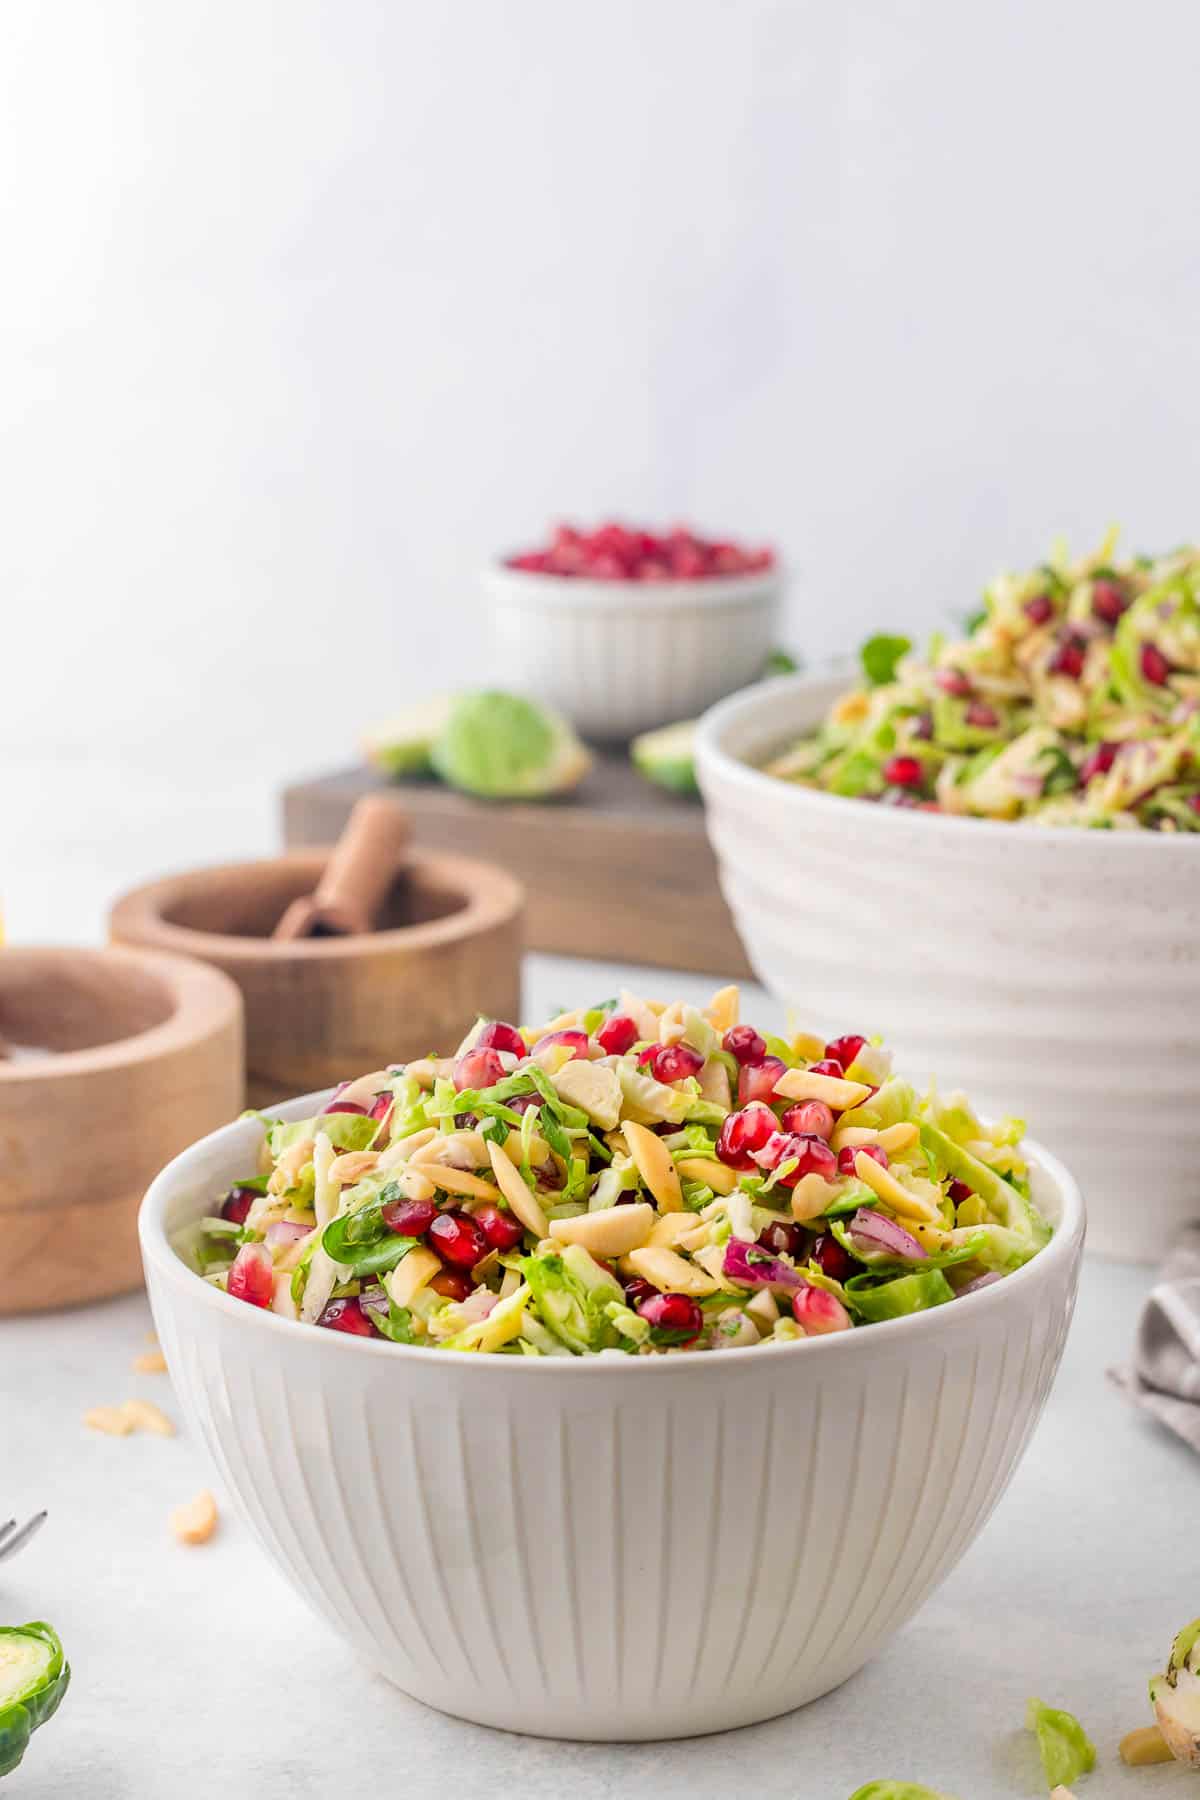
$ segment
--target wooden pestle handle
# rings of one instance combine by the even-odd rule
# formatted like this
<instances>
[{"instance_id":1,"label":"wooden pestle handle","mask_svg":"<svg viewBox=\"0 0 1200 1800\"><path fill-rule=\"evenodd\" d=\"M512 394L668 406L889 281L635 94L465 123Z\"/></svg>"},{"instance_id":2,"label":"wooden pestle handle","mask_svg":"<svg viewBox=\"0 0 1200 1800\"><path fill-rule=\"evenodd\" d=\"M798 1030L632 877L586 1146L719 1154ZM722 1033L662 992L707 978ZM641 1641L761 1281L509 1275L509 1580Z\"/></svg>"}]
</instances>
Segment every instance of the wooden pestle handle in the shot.
<instances>
[{"instance_id":1,"label":"wooden pestle handle","mask_svg":"<svg viewBox=\"0 0 1200 1800\"><path fill-rule=\"evenodd\" d=\"M409 818L395 801L382 795L365 795L357 801L313 895L291 902L272 935L277 940L286 941L319 934L356 935L372 931L404 859L410 834Z\"/></svg>"}]
</instances>

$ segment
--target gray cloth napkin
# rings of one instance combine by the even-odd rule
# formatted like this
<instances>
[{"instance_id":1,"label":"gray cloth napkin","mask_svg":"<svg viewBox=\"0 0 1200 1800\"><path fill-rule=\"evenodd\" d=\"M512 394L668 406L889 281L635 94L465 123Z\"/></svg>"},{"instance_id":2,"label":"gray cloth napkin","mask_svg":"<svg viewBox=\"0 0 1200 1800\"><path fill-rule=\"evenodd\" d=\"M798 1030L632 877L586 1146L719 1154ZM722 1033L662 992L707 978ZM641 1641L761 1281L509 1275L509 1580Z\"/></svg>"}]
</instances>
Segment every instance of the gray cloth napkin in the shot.
<instances>
[{"instance_id":1,"label":"gray cloth napkin","mask_svg":"<svg viewBox=\"0 0 1200 1800\"><path fill-rule=\"evenodd\" d=\"M1193 1225L1184 1232L1170 1253L1140 1317L1131 1367L1110 1370L1110 1378L1140 1407L1147 1411L1200 1451L1200 1225Z\"/></svg>"}]
</instances>

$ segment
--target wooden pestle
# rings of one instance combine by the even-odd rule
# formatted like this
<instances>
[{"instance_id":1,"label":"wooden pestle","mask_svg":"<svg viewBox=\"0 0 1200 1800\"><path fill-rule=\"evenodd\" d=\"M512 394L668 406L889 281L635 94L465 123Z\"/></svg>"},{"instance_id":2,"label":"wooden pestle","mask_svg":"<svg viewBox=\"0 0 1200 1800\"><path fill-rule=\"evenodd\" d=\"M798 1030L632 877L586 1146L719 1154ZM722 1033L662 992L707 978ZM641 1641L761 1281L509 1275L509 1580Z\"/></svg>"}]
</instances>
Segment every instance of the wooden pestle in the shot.
<instances>
[{"instance_id":1,"label":"wooden pestle","mask_svg":"<svg viewBox=\"0 0 1200 1800\"><path fill-rule=\"evenodd\" d=\"M357 801L312 896L295 899L287 908L271 936L277 941L294 941L305 937L358 935L372 931L403 862L410 834L408 818L396 802L382 795L365 795Z\"/></svg>"}]
</instances>

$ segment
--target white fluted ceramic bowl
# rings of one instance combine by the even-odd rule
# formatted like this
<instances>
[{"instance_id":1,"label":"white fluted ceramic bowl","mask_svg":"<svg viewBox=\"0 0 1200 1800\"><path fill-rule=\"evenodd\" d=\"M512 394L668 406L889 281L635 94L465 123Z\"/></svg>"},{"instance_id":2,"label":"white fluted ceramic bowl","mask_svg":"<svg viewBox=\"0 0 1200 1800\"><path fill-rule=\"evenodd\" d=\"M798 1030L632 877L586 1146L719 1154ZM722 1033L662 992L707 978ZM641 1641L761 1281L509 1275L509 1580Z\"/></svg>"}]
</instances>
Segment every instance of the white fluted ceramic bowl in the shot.
<instances>
[{"instance_id":1,"label":"white fluted ceramic bowl","mask_svg":"<svg viewBox=\"0 0 1200 1800\"><path fill-rule=\"evenodd\" d=\"M586 737L613 741L698 714L716 701L760 676L776 640L782 578L778 567L760 574L656 583L578 579L520 570L495 562L484 571L483 582L490 623L497 684L537 697L561 710Z\"/></svg>"},{"instance_id":2,"label":"white fluted ceramic bowl","mask_svg":"<svg viewBox=\"0 0 1200 1800\"><path fill-rule=\"evenodd\" d=\"M946 1575L983 1525L1015 1466L1048 1392L1070 1320L1083 1232L1082 1199L1066 1170L1041 1153L1036 1195L1058 1228L1050 1246L1020 1272L962 1301L902 1320L790 1346L658 1358L518 1359L396 1347L286 1322L204 1284L174 1253L169 1237L202 1212L254 1159L258 1128L242 1121L204 1139L164 1170L144 1200L139 1227L155 1321L186 1419L205 1438L227 1488L278 1567L328 1624L404 1691L447 1713L519 1732L579 1739L659 1739L742 1726L796 1707L836 1687L879 1650ZM324 1095L281 1108L285 1117L309 1116Z\"/></svg>"},{"instance_id":3,"label":"white fluted ceramic bowl","mask_svg":"<svg viewBox=\"0 0 1200 1800\"><path fill-rule=\"evenodd\" d=\"M754 765L819 721L847 681L788 676L732 698L706 715L697 734L697 768L723 889L748 955L762 981L818 1031L880 1033L905 1069L964 1089L989 1112L1015 1111L1068 1162L1089 1197L1089 1246L1116 1257L1156 1260L1178 1228L1200 1212L1200 841L1147 832L1095 832L942 816L836 797L767 777Z\"/></svg>"}]
</instances>

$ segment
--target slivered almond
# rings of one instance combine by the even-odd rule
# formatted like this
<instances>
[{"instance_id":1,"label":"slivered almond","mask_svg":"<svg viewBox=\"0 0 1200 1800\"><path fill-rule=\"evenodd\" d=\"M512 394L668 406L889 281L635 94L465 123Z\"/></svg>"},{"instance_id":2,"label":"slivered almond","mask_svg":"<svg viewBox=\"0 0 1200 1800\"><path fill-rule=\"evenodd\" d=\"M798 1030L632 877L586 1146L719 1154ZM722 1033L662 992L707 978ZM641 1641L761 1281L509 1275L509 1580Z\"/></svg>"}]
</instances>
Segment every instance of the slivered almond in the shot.
<instances>
[{"instance_id":1,"label":"slivered almond","mask_svg":"<svg viewBox=\"0 0 1200 1800\"><path fill-rule=\"evenodd\" d=\"M683 1210L659 1215L655 1221L648 1242L651 1247L672 1248L684 1238L698 1231L702 1233L707 1229L694 1213Z\"/></svg>"},{"instance_id":2,"label":"slivered almond","mask_svg":"<svg viewBox=\"0 0 1200 1800\"><path fill-rule=\"evenodd\" d=\"M551 1160L552 1153L546 1141L534 1132L529 1141L528 1150L530 1165L541 1167ZM524 1148L520 1131L510 1130L504 1148L507 1155L514 1164L519 1165L524 1153Z\"/></svg>"},{"instance_id":3,"label":"slivered almond","mask_svg":"<svg viewBox=\"0 0 1200 1800\"><path fill-rule=\"evenodd\" d=\"M423 1246L416 1246L408 1252L394 1270L383 1279L390 1297L397 1307L408 1307L417 1294L442 1267L441 1259L431 1250Z\"/></svg>"},{"instance_id":4,"label":"slivered almond","mask_svg":"<svg viewBox=\"0 0 1200 1800\"><path fill-rule=\"evenodd\" d=\"M329 1180L343 1186L355 1185L365 1175L375 1168L379 1160L379 1152L365 1150L350 1152L337 1156L329 1166Z\"/></svg>"},{"instance_id":5,"label":"slivered almond","mask_svg":"<svg viewBox=\"0 0 1200 1800\"><path fill-rule=\"evenodd\" d=\"M844 1111L860 1104L872 1091L864 1084L796 1068L787 1070L775 1085L774 1093L781 1097L794 1100L813 1099L823 1101L835 1111Z\"/></svg>"},{"instance_id":6,"label":"slivered almond","mask_svg":"<svg viewBox=\"0 0 1200 1800\"><path fill-rule=\"evenodd\" d=\"M358 1077L338 1094L338 1103L344 1105L350 1103L360 1105L369 1110L370 1106L379 1092L390 1088L395 1078L385 1068Z\"/></svg>"},{"instance_id":7,"label":"slivered almond","mask_svg":"<svg viewBox=\"0 0 1200 1800\"><path fill-rule=\"evenodd\" d=\"M880 1130L865 1127L843 1126L835 1129L831 1137L831 1146L837 1150L846 1147L861 1148L867 1145L878 1145L890 1155L900 1154L919 1140L919 1128L911 1122L901 1122Z\"/></svg>"},{"instance_id":8,"label":"slivered almond","mask_svg":"<svg viewBox=\"0 0 1200 1800\"><path fill-rule=\"evenodd\" d=\"M170 1523L173 1533L182 1544L195 1545L207 1542L212 1536L217 1526L218 1516L215 1499L209 1490L204 1490L191 1501L172 1510L170 1514Z\"/></svg>"},{"instance_id":9,"label":"slivered almond","mask_svg":"<svg viewBox=\"0 0 1200 1800\"><path fill-rule=\"evenodd\" d=\"M405 1165L400 1168L395 1180L404 1197L414 1201L426 1202L434 1199L436 1192L435 1186L429 1175L418 1168Z\"/></svg>"},{"instance_id":10,"label":"slivered almond","mask_svg":"<svg viewBox=\"0 0 1200 1800\"><path fill-rule=\"evenodd\" d=\"M740 1012L740 990L736 984L730 984L716 991L710 1000L705 1012L705 1016L716 1032L721 1035L739 1022Z\"/></svg>"},{"instance_id":11,"label":"slivered almond","mask_svg":"<svg viewBox=\"0 0 1200 1800\"><path fill-rule=\"evenodd\" d=\"M437 1079L451 1079L453 1071L453 1059L426 1058L410 1062L405 1067L404 1072L416 1080L419 1086L427 1090L432 1089Z\"/></svg>"},{"instance_id":12,"label":"slivered almond","mask_svg":"<svg viewBox=\"0 0 1200 1800\"><path fill-rule=\"evenodd\" d=\"M728 1166L711 1159L698 1157L682 1159L676 1164L677 1172L686 1178L701 1181L713 1188L714 1192L721 1195L729 1195L737 1186L737 1172Z\"/></svg>"},{"instance_id":13,"label":"slivered almond","mask_svg":"<svg viewBox=\"0 0 1200 1800\"><path fill-rule=\"evenodd\" d=\"M725 1065L714 1057L710 1057L703 1066L698 1077L701 1093L704 1099L720 1106L727 1111L732 1108L732 1094L729 1074Z\"/></svg>"},{"instance_id":14,"label":"slivered almond","mask_svg":"<svg viewBox=\"0 0 1200 1800\"><path fill-rule=\"evenodd\" d=\"M132 1366L134 1372L143 1373L167 1373L167 1362L161 1350L154 1350L142 1353L135 1357Z\"/></svg>"},{"instance_id":15,"label":"slivered almond","mask_svg":"<svg viewBox=\"0 0 1200 1800\"><path fill-rule=\"evenodd\" d=\"M276 1164L268 1184L269 1191L273 1194L281 1194L297 1185L301 1172L313 1155L315 1148L315 1140L312 1136L302 1139L281 1155Z\"/></svg>"},{"instance_id":16,"label":"slivered almond","mask_svg":"<svg viewBox=\"0 0 1200 1800\"><path fill-rule=\"evenodd\" d=\"M681 1040L685 1034L685 1027L683 1019L684 1002L680 1001L672 1002L663 1012L658 1021L658 1040L660 1044L672 1044Z\"/></svg>"},{"instance_id":17,"label":"slivered almond","mask_svg":"<svg viewBox=\"0 0 1200 1800\"><path fill-rule=\"evenodd\" d=\"M1154 1724L1129 1731L1120 1741L1119 1754L1123 1762L1130 1766L1142 1766L1173 1761L1173 1753L1158 1727Z\"/></svg>"},{"instance_id":18,"label":"slivered almond","mask_svg":"<svg viewBox=\"0 0 1200 1800\"><path fill-rule=\"evenodd\" d=\"M798 1032L790 1040L793 1053L807 1062L817 1061L824 1059L825 1047L824 1040L810 1033Z\"/></svg>"},{"instance_id":19,"label":"slivered almond","mask_svg":"<svg viewBox=\"0 0 1200 1800\"><path fill-rule=\"evenodd\" d=\"M583 1009L575 1008L561 1013L549 1021L536 1032L534 1041L554 1031L581 1027L585 1015Z\"/></svg>"},{"instance_id":20,"label":"slivered almond","mask_svg":"<svg viewBox=\"0 0 1200 1800\"><path fill-rule=\"evenodd\" d=\"M818 1172L810 1172L799 1179L791 1193L791 1216L798 1222L806 1222L822 1215L830 1200L830 1184Z\"/></svg>"},{"instance_id":21,"label":"slivered almond","mask_svg":"<svg viewBox=\"0 0 1200 1800\"><path fill-rule=\"evenodd\" d=\"M470 1171L484 1165L487 1160L485 1142L480 1133L472 1130L457 1130L446 1133L435 1132L426 1143L415 1150L410 1160L414 1167L423 1167L435 1163L443 1166L454 1167Z\"/></svg>"},{"instance_id":22,"label":"slivered almond","mask_svg":"<svg viewBox=\"0 0 1200 1800\"><path fill-rule=\"evenodd\" d=\"M426 1164L410 1173L426 1177L440 1190L471 1198L497 1202L502 1195L495 1184L475 1174L452 1167L435 1164Z\"/></svg>"},{"instance_id":23,"label":"slivered almond","mask_svg":"<svg viewBox=\"0 0 1200 1800\"><path fill-rule=\"evenodd\" d=\"M153 1434L167 1437L175 1435L175 1426L168 1416L154 1403L140 1399L134 1399L124 1402L123 1410L127 1418L132 1421L134 1430L143 1430Z\"/></svg>"},{"instance_id":24,"label":"slivered almond","mask_svg":"<svg viewBox=\"0 0 1200 1800\"><path fill-rule=\"evenodd\" d=\"M647 1243L656 1217L654 1208L647 1203L636 1203L624 1206L617 1206L567 1219L558 1219L550 1222L549 1231L551 1238L563 1243L580 1245L592 1255L604 1258L623 1256Z\"/></svg>"},{"instance_id":25,"label":"slivered almond","mask_svg":"<svg viewBox=\"0 0 1200 1800\"><path fill-rule=\"evenodd\" d=\"M935 1222L939 1216L931 1204L906 1189L889 1170L885 1169L872 1158L859 1150L854 1157L855 1174L882 1199L889 1203L896 1212L928 1222Z\"/></svg>"},{"instance_id":26,"label":"slivered almond","mask_svg":"<svg viewBox=\"0 0 1200 1800\"><path fill-rule=\"evenodd\" d=\"M720 1291L721 1284L700 1267L666 1248L643 1247L630 1252L626 1258L626 1265L637 1275L648 1281L661 1291L682 1293L695 1297L701 1297Z\"/></svg>"},{"instance_id":27,"label":"slivered almond","mask_svg":"<svg viewBox=\"0 0 1200 1800\"><path fill-rule=\"evenodd\" d=\"M781 1316L778 1303L769 1289L762 1289L746 1305L744 1310L753 1320L763 1335L770 1335L775 1321Z\"/></svg>"},{"instance_id":28,"label":"slivered almond","mask_svg":"<svg viewBox=\"0 0 1200 1800\"><path fill-rule=\"evenodd\" d=\"M90 1409L84 1414L83 1422L89 1428L107 1435L123 1436L131 1434L136 1428L133 1420L129 1418L123 1406L99 1406Z\"/></svg>"},{"instance_id":29,"label":"slivered almond","mask_svg":"<svg viewBox=\"0 0 1200 1800\"><path fill-rule=\"evenodd\" d=\"M529 1188L515 1164L502 1148L493 1141L488 1140L488 1154L499 1189L515 1216L524 1227L540 1239L547 1238L548 1228L545 1213L539 1201Z\"/></svg>"},{"instance_id":30,"label":"slivered almond","mask_svg":"<svg viewBox=\"0 0 1200 1800\"><path fill-rule=\"evenodd\" d=\"M878 1144L890 1155L899 1154L919 1141L919 1127L911 1122L900 1122L884 1129L878 1133Z\"/></svg>"},{"instance_id":31,"label":"slivered almond","mask_svg":"<svg viewBox=\"0 0 1200 1800\"><path fill-rule=\"evenodd\" d=\"M392 1142L379 1156L379 1169L389 1169L411 1160L414 1153L438 1134L435 1128L429 1127Z\"/></svg>"},{"instance_id":32,"label":"slivered almond","mask_svg":"<svg viewBox=\"0 0 1200 1800\"><path fill-rule=\"evenodd\" d=\"M279 1316L294 1320L299 1320L299 1307L291 1293L291 1271L277 1268L273 1276L273 1292L270 1309Z\"/></svg>"},{"instance_id":33,"label":"slivered almond","mask_svg":"<svg viewBox=\"0 0 1200 1800\"><path fill-rule=\"evenodd\" d=\"M670 1154L660 1138L645 1127L627 1119L622 1127L631 1155L641 1177L661 1209L666 1212L683 1210L683 1197L678 1175Z\"/></svg>"}]
</instances>

